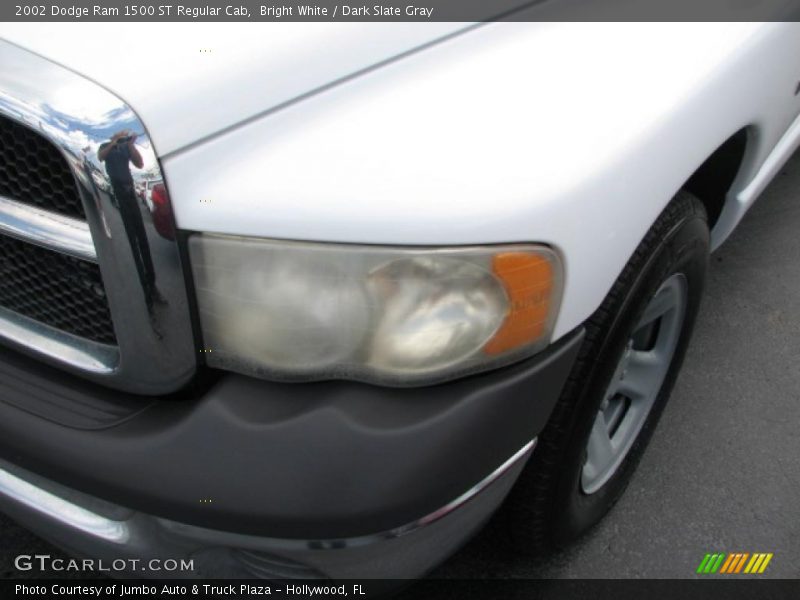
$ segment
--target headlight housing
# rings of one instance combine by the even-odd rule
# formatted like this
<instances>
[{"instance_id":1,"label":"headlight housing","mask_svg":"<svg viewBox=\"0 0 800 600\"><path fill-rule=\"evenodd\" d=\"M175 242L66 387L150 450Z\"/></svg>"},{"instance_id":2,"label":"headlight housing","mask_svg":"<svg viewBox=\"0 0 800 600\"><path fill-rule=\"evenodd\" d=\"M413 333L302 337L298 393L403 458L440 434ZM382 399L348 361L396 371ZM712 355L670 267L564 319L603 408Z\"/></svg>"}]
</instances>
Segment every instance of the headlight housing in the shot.
<instances>
[{"instance_id":1,"label":"headlight housing","mask_svg":"<svg viewBox=\"0 0 800 600\"><path fill-rule=\"evenodd\" d=\"M549 343L561 294L563 274L560 260L553 250L536 244L435 249L292 242L199 233L190 238L189 247L207 361L212 366L268 379L289 380L352 379L399 386L430 384L499 366L532 354Z\"/></svg>"}]
</instances>

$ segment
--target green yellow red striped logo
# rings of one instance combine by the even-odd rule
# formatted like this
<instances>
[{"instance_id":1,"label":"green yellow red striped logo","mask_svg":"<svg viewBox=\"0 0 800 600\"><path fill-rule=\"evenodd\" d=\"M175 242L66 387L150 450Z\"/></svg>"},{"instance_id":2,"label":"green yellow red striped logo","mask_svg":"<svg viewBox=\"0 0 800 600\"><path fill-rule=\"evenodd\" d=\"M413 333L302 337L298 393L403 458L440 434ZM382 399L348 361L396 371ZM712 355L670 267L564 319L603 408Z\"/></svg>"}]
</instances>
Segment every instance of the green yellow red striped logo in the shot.
<instances>
[{"instance_id":1,"label":"green yellow red striped logo","mask_svg":"<svg viewBox=\"0 0 800 600\"><path fill-rule=\"evenodd\" d=\"M764 572L773 557L773 553L748 553L707 553L704 557L697 569L697 574L760 574Z\"/></svg>"}]
</instances>

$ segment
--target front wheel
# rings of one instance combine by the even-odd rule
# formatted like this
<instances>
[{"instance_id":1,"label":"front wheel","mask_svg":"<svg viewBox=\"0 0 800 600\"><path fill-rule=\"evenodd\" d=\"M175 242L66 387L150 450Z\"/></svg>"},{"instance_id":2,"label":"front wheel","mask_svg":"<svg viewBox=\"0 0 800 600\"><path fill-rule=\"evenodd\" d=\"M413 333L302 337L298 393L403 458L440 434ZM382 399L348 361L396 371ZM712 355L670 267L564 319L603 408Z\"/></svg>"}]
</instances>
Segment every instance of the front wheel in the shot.
<instances>
[{"instance_id":1,"label":"front wheel","mask_svg":"<svg viewBox=\"0 0 800 600\"><path fill-rule=\"evenodd\" d=\"M536 553L565 545L600 520L620 496L631 477L666 404L684 356L699 307L709 255L709 232L703 203L683 191L674 198L643 239L599 309L587 320L585 341L560 398L532 456L510 496L503 512L517 550Z\"/></svg>"}]
</instances>

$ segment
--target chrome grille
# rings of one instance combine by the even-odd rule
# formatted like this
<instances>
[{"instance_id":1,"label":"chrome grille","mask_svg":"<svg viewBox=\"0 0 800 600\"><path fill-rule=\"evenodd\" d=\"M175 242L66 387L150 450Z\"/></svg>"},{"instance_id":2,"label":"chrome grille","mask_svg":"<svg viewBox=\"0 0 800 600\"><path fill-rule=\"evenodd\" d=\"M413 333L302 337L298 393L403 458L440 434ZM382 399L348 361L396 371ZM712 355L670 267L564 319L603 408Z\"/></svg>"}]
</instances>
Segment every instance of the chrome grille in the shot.
<instances>
[{"instance_id":1,"label":"chrome grille","mask_svg":"<svg viewBox=\"0 0 800 600\"><path fill-rule=\"evenodd\" d=\"M193 378L198 360L180 254L169 205L159 207L158 228L141 192L149 182L164 180L152 141L139 117L124 101L92 81L39 56L0 39L0 257L0 344L95 382L135 394L154 395L173 393ZM115 154L111 173L103 145L127 135L136 136L129 166L130 180L120 171L119 154Z\"/></svg>"}]
</instances>

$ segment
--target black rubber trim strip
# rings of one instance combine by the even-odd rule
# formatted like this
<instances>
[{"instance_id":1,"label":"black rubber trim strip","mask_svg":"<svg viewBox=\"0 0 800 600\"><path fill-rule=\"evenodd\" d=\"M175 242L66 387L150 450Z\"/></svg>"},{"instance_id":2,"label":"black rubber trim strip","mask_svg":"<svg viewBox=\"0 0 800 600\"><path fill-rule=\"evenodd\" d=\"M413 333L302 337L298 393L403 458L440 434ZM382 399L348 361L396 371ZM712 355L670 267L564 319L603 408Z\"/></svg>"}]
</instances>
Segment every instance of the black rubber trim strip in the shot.
<instances>
[{"instance_id":1,"label":"black rubber trim strip","mask_svg":"<svg viewBox=\"0 0 800 600\"><path fill-rule=\"evenodd\" d=\"M428 388L391 389L350 382L287 384L262 381L235 375L226 376L194 402L160 401L111 428L83 430L61 425L0 402L0 457L77 490L138 511L212 529L292 539L333 539L367 535L404 525L446 505L485 478L543 429L571 368L584 334L582 329L563 338L540 355L502 370ZM0 387L0 398L9 392ZM104 391L111 398L119 393Z\"/></svg>"}]
</instances>

